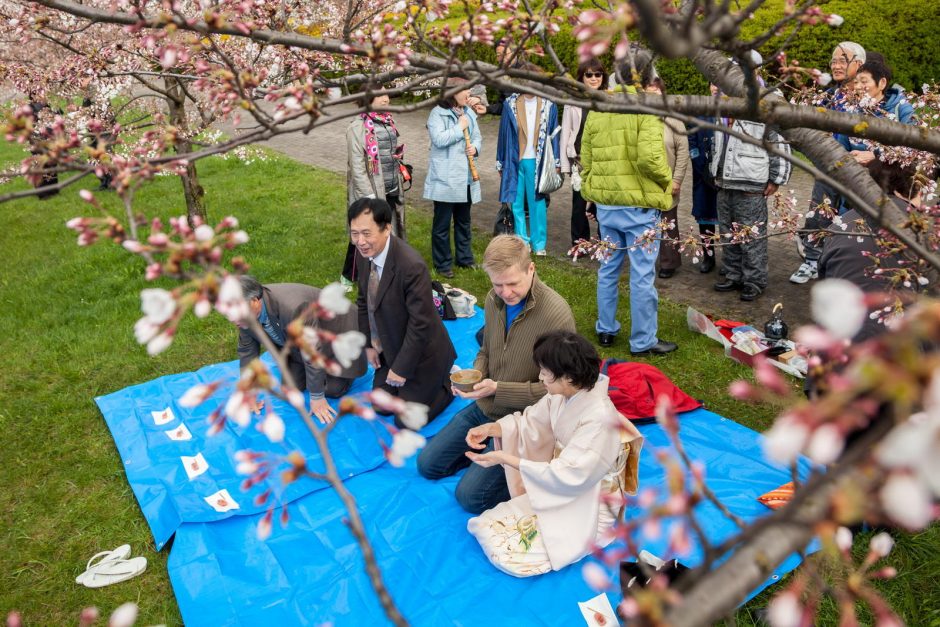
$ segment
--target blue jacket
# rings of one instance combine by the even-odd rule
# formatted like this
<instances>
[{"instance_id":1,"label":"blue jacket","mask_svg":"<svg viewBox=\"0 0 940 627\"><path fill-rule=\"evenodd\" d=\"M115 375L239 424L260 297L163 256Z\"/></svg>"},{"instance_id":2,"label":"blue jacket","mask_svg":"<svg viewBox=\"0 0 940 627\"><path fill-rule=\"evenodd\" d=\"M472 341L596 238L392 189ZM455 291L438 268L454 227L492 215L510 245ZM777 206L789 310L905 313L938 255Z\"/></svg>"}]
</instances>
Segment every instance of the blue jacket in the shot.
<instances>
[{"instance_id":1,"label":"blue jacket","mask_svg":"<svg viewBox=\"0 0 940 627\"><path fill-rule=\"evenodd\" d=\"M430 148L427 176L425 182L423 197L433 201L455 203L467 203L467 188L469 185L471 203L479 203L482 198L480 182L473 182L470 172L464 135L458 124L458 116L452 109L436 106L430 112L427 124L430 140ZM482 149L482 138L475 114L470 107L464 107L464 112L470 121L468 129L472 145L476 148L477 154L474 158L479 169L479 159Z\"/></svg>"},{"instance_id":2,"label":"blue jacket","mask_svg":"<svg viewBox=\"0 0 940 627\"><path fill-rule=\"evenodd\" d=\"M496 168L501 174L501 180L499 202L511 204L515 201L518 183L519 147L519 133L518 122L515 111L519 94L513 94L505 100L501 116L497 147ZM558 114L556 105L550 101L543 99L542 113L537 128L536 157L536 188L542 172L544 151L546 138L552 134L558 126ZM555 158L551 167L560 168L560 133L552 137L552 146ZM536 199L544 199L543 195L536 192Z\"/></svg>"},{"instance_id":3,"label":"blue jacket","mask_svg":"<svg viewBox=\"0 0 940 627\"><path fill-rule=\"evenodd\" d=\"M884 91L884 97L877 111L872 114L876 117L885 117L892 116L895 120L904 124L914 124L914 110L904 94L903 88L893 86ZM864 143L852 141L852 138L837 133L834 138L848 151L856 150L863 151L870 149Z\"/></svg>"}]
</instances>

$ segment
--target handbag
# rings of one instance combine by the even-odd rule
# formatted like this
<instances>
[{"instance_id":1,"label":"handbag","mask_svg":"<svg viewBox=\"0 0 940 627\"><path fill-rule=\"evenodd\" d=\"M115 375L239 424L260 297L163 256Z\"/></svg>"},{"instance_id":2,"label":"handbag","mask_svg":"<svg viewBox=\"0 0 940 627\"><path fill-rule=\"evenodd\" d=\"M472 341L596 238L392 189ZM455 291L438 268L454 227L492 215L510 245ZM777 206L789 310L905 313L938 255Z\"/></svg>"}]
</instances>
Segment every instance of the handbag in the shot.
<instances>
[{"instance_id":1,"label":"handbag","mask_svg":"<svg viewBox=\"0 0 940 627\"><path fill-rule=\"evenodd\" d=\"M493 231L493 235L495 236L503 234L514 234L514 219L512 211L510 207L507 203L502 203L497 215Z\"/></svg>"},{"instance_id":2,"label":"handbag","mask_svg":"<svg viewBox=\"0 0 940 627\"><path fill-rule=\"evenodd\" d=\"M542 171L538 185L538 192L543 195L548 195L560 189L563 183L563 176L554 168L555 158L552 141L557 134L561 129L557 126L555 130L546 140L545 147L543 152Z\"/></svg>"}]
</instances>

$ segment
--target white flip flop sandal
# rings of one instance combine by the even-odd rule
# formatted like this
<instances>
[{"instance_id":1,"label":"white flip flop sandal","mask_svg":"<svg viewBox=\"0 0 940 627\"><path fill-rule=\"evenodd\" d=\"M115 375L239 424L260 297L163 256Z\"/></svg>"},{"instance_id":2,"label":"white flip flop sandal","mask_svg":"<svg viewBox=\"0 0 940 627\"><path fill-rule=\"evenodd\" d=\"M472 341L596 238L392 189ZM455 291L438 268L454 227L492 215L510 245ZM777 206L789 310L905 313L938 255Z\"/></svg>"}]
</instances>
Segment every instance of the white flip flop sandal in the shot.
<instances>
[{"instance_id":1,"label":"white flip flop sandal","mask_svg":"<svg viewBox=\"0 0 940 627\"><path fill-rule=\"evenodd\" d=\"M83 584L85 579L93 568L102 563L110 561L121 560L127 559L131 553L131 548L129 544L124 544L112 550L98 553L88 560L85 571L75 578L76 584Z\"/></svg>"},{"instance_id":2,"label":"white flip flop sandal","mask_svg":"<svg viewBox=\"0 0 940 627\"><path fill-rule=\"evenodd\" d=\"M135 557L127 560L120 559L100 563L89 571L82 584L89 588L99 588L128 580L146 571L147 561L146 557Z\"/></svg>"}]
</instances>

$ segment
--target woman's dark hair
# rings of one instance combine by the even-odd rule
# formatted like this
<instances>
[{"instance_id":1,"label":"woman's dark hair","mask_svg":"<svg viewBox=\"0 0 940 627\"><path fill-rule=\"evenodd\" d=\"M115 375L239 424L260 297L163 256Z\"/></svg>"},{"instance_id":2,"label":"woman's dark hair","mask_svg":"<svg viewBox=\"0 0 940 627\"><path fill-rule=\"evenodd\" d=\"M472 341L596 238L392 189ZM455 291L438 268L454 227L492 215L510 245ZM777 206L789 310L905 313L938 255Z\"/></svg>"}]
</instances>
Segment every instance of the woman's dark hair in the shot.
<instances>
[{"instance_id":1,"label":"woman's dark hair","mask_svg":"<svg viewBox=\"0 0 940 627\"><path fill-rule=\"evenodd\" d=\"M923 186L922 182L923 178L932 179L936 172L936 167L929 172L922 173L919 177L915 166L911 165L890 164L875 158L866 167L870 175L879 186L885 194L890 194L896 192L905 198L911 198L915 196L919 189Z\"/></svg>"},{"instance_id":2,"label":"woman's dark hair","mask_svg":"<svg viewBox=\"0 0 940 627\"><path fill-rule=\"evenodd\" d=\"M556 378L568 378L575 388L591 390L599 378L600 359L594 346L579 334L567 331L555 331L540 336L535 343L533 358L536 365L549 371Z\"/></svg>"},{"instance_id":3,"label":"woman's dark hair","mask_svg":"<svg viewBox=\"0 0 940 627\"><path fill-rule=\"evenodd\" d=\"M602 62L598 59L593 57L579 64L577 71L576 78L578 82L583 82L585 73L589 71L596 71L606 75L606 71Z\"/></svg>"},{"instance_id":4,"label":"woman's dark hair","mask_svg":"<svg viewBox=\"0 0 940 627\"><path fill-rule=\"evenodd\" d=\"M459 90L451 95L446 97L444 95L445 92L458 86L468 82L464 79L459 77L451 77L441 89L442 93L442 96L437 105L446 109L453 109L457 107L457 104L455 98L456 94L463 90Z\"/></svg>"},{"instance_id":5,"label":"woman's dark hair","mask_svg":"<svg viewBox=\"0 0 940 627\"><path fill-rule=\"evenodd\" d=\"M891 69L882 61L868 59L859 69L857 73L867 73L871 75L875 83L879 83L883 78L886 82L886 88L890 86L893 76Z\"/></svg>"}]
</instances>

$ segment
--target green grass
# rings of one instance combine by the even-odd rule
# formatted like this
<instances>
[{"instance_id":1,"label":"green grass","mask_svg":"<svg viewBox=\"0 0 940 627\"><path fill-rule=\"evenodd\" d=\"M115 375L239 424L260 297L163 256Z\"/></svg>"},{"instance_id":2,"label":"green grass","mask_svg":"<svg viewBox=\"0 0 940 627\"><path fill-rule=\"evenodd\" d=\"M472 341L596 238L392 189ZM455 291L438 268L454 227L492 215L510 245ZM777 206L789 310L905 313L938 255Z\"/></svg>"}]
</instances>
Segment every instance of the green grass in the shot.
<instances>
[{"instance_id":1,"label":"green grass","mask_svg":"<svg viewBox=\"0 0 940 627\"><path fill-rule=\"evenodd\" d=\"M167 550L155 552L149 531L126 480L117 451L93 398L153 378L235 358L236 329L218 316L184 321L174 346L154 359L135 343L132 328L139 315L139 292L145 285L142 261L107 243L81 249L75 245L75 234L64 227L66 219L93 211L71 190L46 201L22 200L0 206L0 301L3 315L0 319L0 427L5 436L0 451L0 612L18 609L30 625L74 623L82 607L95 604L106 614L125 601L136 601L142 607L140 624L181 623L166 571ZM346 244L343 216L346 192L341 176L316 170L279 157L249 165L213 159L199 163L210 219L235 214L253 239L241 251L261 281L293 281L321 285L338 278ZM749 372L724 357L717 343L686 330L684 306L663 301L660 312L662 335L681 344L679 353L653 362L711 409L758 430L766 429L774 414L773 408L744 406L727 398L727 384ZM907 564L900 582L886 586L892 601L912 624L937 624L939 602L933 588L939 574L935 529L901 539L894 563ZM559 260L538 258L539 275L571 302L581 333L593 339L595 275L591 270ZM90 555L126 542L151 562L145 574L125 583L93 592L73 583ZM145 215L167 217L185 212L178 180L163 176L141 190L136 208ZM429 258L430 216L413 209L409 216L410 242ZM482 300L490 284L483 272L459 271L455 283L472 291ZM5 144L0 145L0 168L23 158L20 150ZM766 604L765 594L738 614L743 624L752 624L750 613ZM108 209L119 214L118 202L111 194L99 194ZM0 186L0 194L24 187L23 182ZM475 250L480 256L488 238L475 237ZM621 321L628 325L627 299L622 299ZM607 350L604 356L623 356L622 352ZM821 624L834 623L832 611Z\"/></svg>"}]
</instances>

